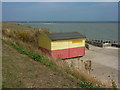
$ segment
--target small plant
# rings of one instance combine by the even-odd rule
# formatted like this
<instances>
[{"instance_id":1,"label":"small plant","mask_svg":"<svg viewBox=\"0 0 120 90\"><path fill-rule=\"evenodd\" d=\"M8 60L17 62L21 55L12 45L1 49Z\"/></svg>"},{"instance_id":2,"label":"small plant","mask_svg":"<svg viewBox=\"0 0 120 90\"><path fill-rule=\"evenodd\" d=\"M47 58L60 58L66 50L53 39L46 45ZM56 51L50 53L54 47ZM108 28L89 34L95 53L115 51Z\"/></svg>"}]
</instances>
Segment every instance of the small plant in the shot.
<instances>
[{"instance_id":1,"label":"small plant","mask_svg":"<svg viewBox=\"0 0 120 90\"><path fill-rule=\"evenodd\" d=\"M70 74L67 78L67 79L72 80L75 78L71 75Z\"/></svg>"},{"instance_id":2,"label":"small plant","mask_svg":"<svg viewBox=\"0 0 120 90\"><path fill-rule=\"evenodd\" d=\"M112 80L112 86L113 88L117 88L117 87L116 83Z\"/></svg>"},{"instance_id":3,"label":"small plant","mask_svg":"<svg viewBox=\"0 0 120 90\"><path fill-rule=\"evenodd\" d=\"M47 84L51 84L51 81L47 81Z\"/></svg>"},{"instance_id":4,"label":"small plant","mask_svg":"<svg viewBox=\"0 0 120 90\"><path fill-rule=\"evenodd\" d=\"M36 88L33 84L32 88Z\"/></svg>"},{"instance_id":5,"label":"small plant","mask_svg":"<svg viewBox=\"0 0 120 90\"><path fill-rule=\"evenodd\" d=\"M30 70L29 68L28 72L32 72L31 68Z\"/></svg>"},{"instance_id":6,"label":"small plant","mask_svg":"<svg viewBox=\"0 0 120 90\"><path fill-rule=\"evenodd\" d=\"M85 88L94 88L94 87L91 82L86 82L80 81L77 83L80 87Z\"/></svg>"},{"instance_id":7,"label":"small plant","mask_svg":"<svg viewBox=\"0 0 120 90\"><path fill-rule=\"evenodd\" d=\"M66 66L66 71L69 72L70 72L70 67L68 66Z\"/></svg>"},{"instance_id":8,"label":"small plant","mask_svg":"<svg viewBox=\"0 0 120 90\"><path fill-rule=\"evenodd\" d=\"M20 79L20 81L18 81L18 85L17 86L19 87L23 85L23 83Z\"/></svg>"},{"instance_id":9,"label":"small plant","mask_svg":"<svg viewBox=\"0 0 120 90\"><path fill-rule=\"evenodd\" d=\"M67 86L69 85L63 84L63 86Z\"/></svg>"},{"instance_id":10,"label":"small plant","mask_svg":"<svg viewBox=\"0 0 120 90\"><path fill-rule=\"evenodd\" d=\"M83 60L80 61L83 62Z\"/></svg>"},{"instance_id":11,"label":"small plant","mask_svg":"<svg viewBox=\"0 0 120 90\"><path fill-rule=\"evenodd\" d=\"M37 74L35 74L36 79L39 75Z\"/></svg>"},{"instance_id":12,"label":"small plant","mask_svg":"<svg viewBox=\"0 0 120 90\"><path fill-rule=\"evenodd\" d=\"M53 88L59 88L55 86L54 86Z\"/></svg>"},{"instance_id":13,"label":"small plant","mask_svg":"<svg viewBox=\"0 0 120 90\"><path fill-rule=\"evenodd\" d=\"M8 83L3 81L2 84L2 88L5 88L8 84Z\"/></svg>"}]
</instances>

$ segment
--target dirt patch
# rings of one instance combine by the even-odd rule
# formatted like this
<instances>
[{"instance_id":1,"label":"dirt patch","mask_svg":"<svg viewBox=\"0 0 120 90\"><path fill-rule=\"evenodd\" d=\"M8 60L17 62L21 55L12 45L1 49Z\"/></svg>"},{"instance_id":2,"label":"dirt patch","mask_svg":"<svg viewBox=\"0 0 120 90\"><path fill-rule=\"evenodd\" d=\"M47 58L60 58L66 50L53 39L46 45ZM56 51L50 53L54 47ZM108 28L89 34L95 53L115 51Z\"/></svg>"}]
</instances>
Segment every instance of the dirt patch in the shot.
<instances>
[{"instance_id":1,"label":"dirt patch","mask_svg":"<svg viewBox=\"0 0 120 90\"><path fill-rule=\"evenodd\" d=\"M72 78L69 77L71 76L62 73L56 70L57 69L52 69L41 64L40 62L34 61L32 59L25 55L18 53L18 51L10 46L3 43L2 48L3 49L2 52L3 53L2 60L3 61L2 64L3 64L2 66L3 84L3 88L19 88L17 87L24 88L65 88L70 87L68 88L78 87L77 84L77 80Z\"/></svg>"}]
</instances>

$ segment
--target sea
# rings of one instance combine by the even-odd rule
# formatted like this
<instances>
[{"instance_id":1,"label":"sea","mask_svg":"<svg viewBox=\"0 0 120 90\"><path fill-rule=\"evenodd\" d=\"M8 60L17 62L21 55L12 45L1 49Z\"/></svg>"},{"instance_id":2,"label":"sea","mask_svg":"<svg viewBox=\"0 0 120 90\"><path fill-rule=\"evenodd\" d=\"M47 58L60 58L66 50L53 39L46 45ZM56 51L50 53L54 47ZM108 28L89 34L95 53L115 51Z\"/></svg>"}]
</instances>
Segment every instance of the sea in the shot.
<instances>
[{"instance_id":1,"label":"sea","mask_svg":"<svg viewBox=\"0 0 120 90\"><path fill-rule=\"evenodd\" d=\"M90 22L76 23L52 23L48 22L50 23L44 22L46 23L42 22L38 23L38 22L36 23L27 22L23 23L23 25L28 26L30 26L34 28L44 28L48 29L53 32L59 33L70 32L78 32L86 36L87 38L93 40L91 39L96 40L94 39L101 40L112 40L119 42L120 42L120 41L118 41L118 23L110 22L109 23L105 22L104 23L100 22L96 23L97 22L88 23Z\"/></svg>"}]
</instances>

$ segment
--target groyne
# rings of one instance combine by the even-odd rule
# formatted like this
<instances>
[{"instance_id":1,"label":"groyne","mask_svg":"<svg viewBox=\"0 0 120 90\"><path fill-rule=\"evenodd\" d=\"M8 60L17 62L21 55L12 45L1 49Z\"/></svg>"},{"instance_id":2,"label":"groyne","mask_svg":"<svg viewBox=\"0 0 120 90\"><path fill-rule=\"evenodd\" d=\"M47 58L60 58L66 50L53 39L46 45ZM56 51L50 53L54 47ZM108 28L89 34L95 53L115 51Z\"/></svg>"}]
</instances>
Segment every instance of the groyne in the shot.
<instances>
[{"instance_id":1,"label":"groyne","mask_svg":"<svg viewBox=\"0 0 120 90\"><path fill-rule=\"evenodd\" d=\"M120 48L120 43L116 42L118 41L106 40L90 40L86 39L86 46L88 47L87 43L95 46L101 47L104 48L102 47L107 47L107 46Z\"/></svg>"}]
</instances>

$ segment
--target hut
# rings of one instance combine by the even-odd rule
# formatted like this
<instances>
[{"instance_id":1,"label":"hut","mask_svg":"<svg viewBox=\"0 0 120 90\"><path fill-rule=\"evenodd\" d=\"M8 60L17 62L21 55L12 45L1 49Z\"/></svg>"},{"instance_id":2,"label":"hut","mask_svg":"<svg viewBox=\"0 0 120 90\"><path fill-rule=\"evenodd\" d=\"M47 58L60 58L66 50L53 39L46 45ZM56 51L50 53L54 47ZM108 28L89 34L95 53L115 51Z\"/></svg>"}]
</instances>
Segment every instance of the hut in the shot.
<instances>
[{"instance_id":1,"label":"hut","mask_svg":"<svg viewBox=\"0 0 120 90\"><path fill-rule=\"evenodd\" d=\"M40 50L52 56L54 59L59 58L63 59L76 57L80 56L84 56L85 54L85 36L84 36L81 34L77 32L70 32L68 33L60 33L44 34L40 34L38 39L39 47Z\"/></svg>"}]
</instances>

